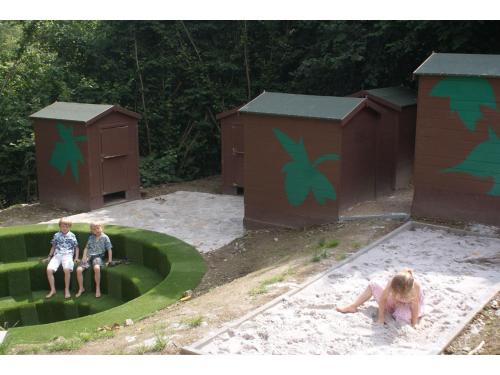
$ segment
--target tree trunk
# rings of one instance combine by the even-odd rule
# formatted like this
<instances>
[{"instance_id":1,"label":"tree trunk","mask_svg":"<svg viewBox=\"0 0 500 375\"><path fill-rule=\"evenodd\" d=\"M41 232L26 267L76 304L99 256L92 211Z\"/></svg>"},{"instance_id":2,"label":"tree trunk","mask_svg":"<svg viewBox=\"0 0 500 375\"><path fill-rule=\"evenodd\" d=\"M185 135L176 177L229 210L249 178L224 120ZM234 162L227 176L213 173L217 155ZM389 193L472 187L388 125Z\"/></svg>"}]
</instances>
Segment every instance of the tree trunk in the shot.
<instances>
[{"instance_id":1,"label":"tree trunk","mask_svg":"<svg viewBox=\"0 0 500 375\"><path fill-rule=\"evenodd\" d=\"M147 117L147 113L145 100L144 87L142 76L140 69L138 57L138 53L137 40L135 33L134 36L134 49L137 71L139 78L141 91L141 95L143 110L144 119L146 130L146 135L148 150L148 154L151 154L152 150L151 148L151 144L150 131Z\"/></svg>"},{"instance_id":2,"label":"tree trunk","mask_svg":"<svg viewBox=\"0 0 500 375\"><path fill-rule=\"evenodd\" d=\"M247 86L247 94L248 100L251 100L251 86L250 75L248 59L247 42L248 38L247 37L247 25L246 20L243 21L244 29L244 34L243 38L244 44L243 43L244 50L245 68L246 72Z\"/></svg>"},{"instance_id":3,"label":"tree trunk","mask_svg":"<svg viewBox=\"0 0 500 375\"><path fill-rule=\"evenodd\" d=\"M202 60L198 50L187 28L182 20L180 22L183 27L186 34L197 55L200 62L202 62Z\"/></svg>"},{"instance_id":4,"label":"tree trunk","mask_svg":"<svg viewBox=\"0 0 500 375\"><path fill-rule=\"evenodd\" d=\"M199 60L201 64L203 61L199 52L189 32L189 31L184 23L185 22L181 20L180 22L186 34L186 35L194 49L198 57L198 61ZM213 113L210 107L206 107L212 121L216 126L218 129L218 124L216 118ZM211 86L211 82L210 78L207 73L205 73L207 80L210 84Z\"/></svg>"}]
</instances>

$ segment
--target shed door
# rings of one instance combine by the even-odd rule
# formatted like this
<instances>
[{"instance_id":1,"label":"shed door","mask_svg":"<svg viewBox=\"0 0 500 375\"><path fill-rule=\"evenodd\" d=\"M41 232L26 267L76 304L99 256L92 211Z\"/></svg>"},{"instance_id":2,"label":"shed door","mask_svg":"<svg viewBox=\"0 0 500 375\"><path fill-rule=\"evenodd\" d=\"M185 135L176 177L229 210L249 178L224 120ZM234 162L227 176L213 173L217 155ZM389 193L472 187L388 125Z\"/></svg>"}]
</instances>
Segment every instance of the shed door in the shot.
<instances>
[{"instance_id":1,"label":"shed door","mask_svg":"<svg viewBox=\"0 0 500 375\"><path fill-rule=\"evenodd\" d=\"M234 177L234 185L241 187L245 186L244 185L244 143L243 128L242 123L236 122L231 125L232 131L233 149L234 163L235 170Z\"/></svg>"},{"instance_id":2,"label":"shed door","mask_svg":"<svg viewBox=\"0 0 500 375\"><path fill-rule=\"evenodd\" d=\"M113 193L128 190L128 179L127 170L129 147L129 131L128 126L121 126L105 129L101 129L101 140L102 186L103 194Z\"/></svg>"}]
</instances>

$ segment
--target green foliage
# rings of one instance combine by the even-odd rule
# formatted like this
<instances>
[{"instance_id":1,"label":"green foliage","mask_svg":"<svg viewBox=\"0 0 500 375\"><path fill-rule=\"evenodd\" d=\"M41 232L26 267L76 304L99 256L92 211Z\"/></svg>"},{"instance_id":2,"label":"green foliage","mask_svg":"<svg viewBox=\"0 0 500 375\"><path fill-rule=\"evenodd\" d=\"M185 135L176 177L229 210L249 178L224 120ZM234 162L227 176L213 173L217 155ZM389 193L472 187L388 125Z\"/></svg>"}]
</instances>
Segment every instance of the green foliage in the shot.
<instances>
[{"instance_id":1,"label":"green foliage","mask_svg":"<svg viewBox=\"0 0 500 375\"><path fill-rule=\"evenodd\" d=\"M344 252L339 252L335 254L335 260L340 262L341 261L347 258L347 254Z\"/></svg>"},{"instance_id":2,"label":"green foliage","mask_svg":"<svg viewBox=\"0 0 500 375\"><path fill-rule=\"evenodd\" d=\"M328 249L334 248L338 246L340 241L333 239L328 240L324 238L321 238L318 242L317 248L311 260L313 262L319 262L324 259L328 258L330 254L329 255Z\"/></svg>"},{"instance_id":3,"label":"green foliage","mask_svg":"<svg viewBox=\"0 0 500 375\"><path fill-rule=\"evenodd\" d=\"M318 248L325 248L325 249L337 247L339 245L339 241L334 239L327 240L324 238L323 238L318 241Z\"/></svg>"},{"instance_id":4,"label":"green foliage","mask_svg":"<svg viewBox=\"0 0 500 375\"><path fill-rule=\"evenodd\" d=\"M265 294L267 291L267 285L265 285L261 283L256 287L252 289L249 293L251 296L255 296L261 294Z\"/></svg>"},{"instance_id":5,"label":"green foliage","mask_svg":"<svg viewBox=\"0 0 500 375\"><path fill-rule=\"evenodd\" d=\"M182 323L186 324L189 328L195 328L201 325L203 321L203 316L198 316L190 318L189 318L182 321Z\"/></svg>"},{"instance_id":6,"label":"green foliage","mask_svg":"<svg viewBox=\"0 0 500 375\"><path fill-rule=\"evenodd\" d=\"M266 293L267 291L268 286L281 282L282 282L288 278L293 272L290 270L288 270L284 272L274 276L259 283L259 285L251 290L249 293L252 297L257 295Z\"/></svg>"},{"instance_id":7,"label":"green foliage","mask_svg":"<svg viewBox=\"0 0 500 375\"><path fill-rule=\"evenodd\" d=\"M317 250L314 256L312 257L311 261L314 262L319 262L323 259L324 259L328 258L329 254L327 250L328 249L322 249L318 251Z\"/></svg>"},{"instance_id":8,"label":"green foliage","mask_svg":"<svg viewBox=\"0 0 500 375\"><path fill-rule=\"evenodd\" d=\"M353 242L352 245L351 245L354 250L356 250L360 248L361 248L362 244L361 246L361 243L357 242Z\"/></svg>"},{"instance_id":9,"label":"green foliage","mask_svg":"<svg viewBox=\"0 0 500 375\"><path fill-rule=\"evenodd\" d=\"M414 87L411 72L434 51L473 53L498 53L496 39L500 32L500 23L493 21L119 21L0 21L0 162L2 166L0 177L0 207L37 199L33 128L27 116L56 101L119 104L142 115L139 128L139 147L141 156L148 158L142 174L145 185L176 178L189 179L211 175L220 172L220 129L215 117L217 113L246 103L264 90L317 95L347 95L359 90L402 84ZM154 180L154 170L160 170L161 178ZM153 159L162 159L155 165Z\"/></svg>"},{"instance_id":10,"label":"green foliage","mask_svg":"<svg viewBox=\"0 0 500 375\"><path fill-rule=\"evenodd\" d=\"M168 182L180 181L178 177L176 177L177 155L173 150L165 152L160 156L153 154L140 158L140 173L142 186L147 187Z\"/></svg>"},{"instance_id":11,"label":"green foliage","mask_svg":"<svg viewBox=\"0 0 500 375\"><path fill-rule=\"evenodd\" d=\"M50 353L54 353L64 351L70 351L80 349L83 345L83 341L77 338L71 338L73 339L65 340L58 340L51 344L46 346L45 350Z\"/></svg>"},{"instance_id":12,"label":"green foliage","mask_svg":"<svg viewBox=\"0 0 500 375\"><path fill-rule=\"evenodd\" d=\"M8 352L7 347L5 344L0 344L0 355L7 355Z\"/></svg>"},{"instance_id":13,"label":"green foliage","mask_svg":"<svg viewBox=\"0 0 500 375\"><path fill-rule=\"evenodd\" d=\"M80 333L76 336L68 339L62 337L55 340L51 343L42 345L31 345L24 349L24 354L35 354L41 352L55 353L63 351L72 351L80 349L86 342L109 338L113 337L115 333L112 331L97 331L91 332L85 331ZM19 351L17 354L21 354Z\"/></svg>"},{"instance_id":14,"label":"green foliage","mask_svg":"<svg viewBox=\"0 0 500 375\"><path fill-rule=\"evenodd\" d=\"M155 337L155 342L151 349L152 352L162 352L165 348L167 344L167 342L163 336L156 334Z\"/></svg>"}]
</instances>

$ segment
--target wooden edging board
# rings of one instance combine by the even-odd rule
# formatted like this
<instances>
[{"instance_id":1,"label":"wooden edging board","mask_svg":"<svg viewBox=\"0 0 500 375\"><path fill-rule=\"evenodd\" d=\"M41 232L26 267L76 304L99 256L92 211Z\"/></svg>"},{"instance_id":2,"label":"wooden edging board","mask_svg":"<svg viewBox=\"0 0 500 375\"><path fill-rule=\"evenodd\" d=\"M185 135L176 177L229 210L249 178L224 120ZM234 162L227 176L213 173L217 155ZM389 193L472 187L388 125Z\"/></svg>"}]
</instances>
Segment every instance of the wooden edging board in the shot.
<instances>
[{"instance_id":1,"label":"wooden edging board","mask_svg":"<svg viewBox=\"0 0 500 375\"><path fill-rule=\"evenodd\" d=\"M297 288L289 291L279 296L260 307L251 311L239 319L226 323L224 327L190 345L181 348L181 354L205 355L210 353L203 352L202 348L215 339L215 338L231 329L235 329L246 321L251 319L268 309L276 305L285 299L294 295L316 281L329 274L334 270L341 267L369 251L373 248L404 231L416 228L429 228L438 230L442 230L461 235L481 236L491 238L498 238L497 236L480 234L464 230L449 227L430 224L412 221L409 221L391 232L365 247L328 270L312 277ZM496 290L490 298L482 305L468 315L463 325L460 326L449 335L444 346L431 350L426 354L442 354L445 348L461 333L463 329L474 317L479 312L485 307L498 291Z\"/></svg>"}]
</instances>

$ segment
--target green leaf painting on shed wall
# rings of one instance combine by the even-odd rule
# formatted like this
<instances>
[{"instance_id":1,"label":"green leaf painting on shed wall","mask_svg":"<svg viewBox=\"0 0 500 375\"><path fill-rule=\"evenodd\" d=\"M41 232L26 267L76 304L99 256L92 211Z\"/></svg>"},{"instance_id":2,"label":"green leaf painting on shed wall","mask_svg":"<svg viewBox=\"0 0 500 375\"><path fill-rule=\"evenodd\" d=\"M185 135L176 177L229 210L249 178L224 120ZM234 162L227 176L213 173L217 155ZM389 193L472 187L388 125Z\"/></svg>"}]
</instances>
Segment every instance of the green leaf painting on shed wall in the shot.
<instances>
[{"instance_id":1,"label":"green leaf painting on shed wall","mask_svg":"<svg viewBox=\"0 0 500 375\"><path fill-rule=\"evenodd\" d=\"M450 97L450 108L451 112L457 112L462 122L469 131L476 131L477 124L483 117L481 110L481 106L487 106L493 109L497 109L496 100L492 86L486 79L477 77L448 77L435 84L431 91L431 96ZM500 140L497 135L490 126L488 129L488 139L474 147L470 153L465 157L464 161L452 167L444 169L440 172L447 173L465 173L480 178L493 178L494 184L488 194L494 196L500 196Z\"/></svg>"},{"instance_id":2,"label":"green leaf painting on shed wall","mask_svg":"<svg viewBox=\"0 0 500 375\"><path fill-rule=\"evenodd\" d=\"M448 173L452 172L465 173L476 177L485 178L493 178L494 184L488 195L496 196L500 196L500 139L496 133L490 127L488 130L488 139L475 147L466 158L463 162L455 166L443 170L443 172Z\"/></svg>"},{"instance_id":3,"label":"green leaf painting on shed wall","mask_svg":"<svg viewBox=\"0 0 500 375\"><path fill-rule=\"evenodd\" d=\"M496 104L495 97L492 86L486 79L475 77L448 77L435 84L431 91L431 96L446 97L450 97L450 108L451 112L456 112L466 127L470 131L475 131L477 122L483 117L481 110L481 105L487 106L496 110Z\"/></svg>"},{"instance_id":4,"label":"green leaf painting on shed wall","mask_svg":"<svg viewBox=\"0 0 500 375\"><path fill-rule=\"evenodd\" d=\"M84 159L76 142L82 142L87 140L87 136L73 136L73 127L70 126L66 128L63 124L57 124L57 130L61 141L57 142L56 143L54 150L51 156L50 163L63 176L69 164L74 179L78 184L79 180L78 163L84 164Z\"/></svg>"},{"instance_id":5,"label":"green leaf painting on shed wall","mask_svg":"<svg viewBox=\"0 0 500 375\"><path fill-rule=\"evenodd\" d=\"M279 129L273 127L273 132L281 144L292 160L283 166L282 172L286 173L285 182L285 189L289 203L293 206L300 206L305 200L311 190L317 203L324 205L327 199L336 200L336 194L335 189L326 176L325 176L315 168L324 161L335 161L340 160L340 156L334 153L328 154L322 156L312 163L310 161L304 143L303 138L296 142Z\"/></svg>"}]
</instances>

